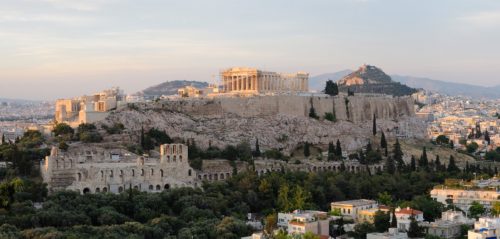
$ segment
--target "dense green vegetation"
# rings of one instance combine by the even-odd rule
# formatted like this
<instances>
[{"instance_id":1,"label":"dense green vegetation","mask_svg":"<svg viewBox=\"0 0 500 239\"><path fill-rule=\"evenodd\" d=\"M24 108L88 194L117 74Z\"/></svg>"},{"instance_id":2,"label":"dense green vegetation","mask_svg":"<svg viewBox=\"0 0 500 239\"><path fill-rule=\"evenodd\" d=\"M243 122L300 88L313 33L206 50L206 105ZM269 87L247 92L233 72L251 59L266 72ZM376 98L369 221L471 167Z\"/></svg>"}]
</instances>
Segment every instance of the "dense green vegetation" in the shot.
<instances>
[{"instance_id":1,"label":"dense green vegetation","mask_svg":"<svg viewBox=\"0 0 500 239\"><path fill-rule=\"evenodd\" d=\"M167 235L176 236L180 238L236 238L251 234L251 229L245 225L243 220L248 212L258 212L264 215L272 215L278 211L289 211L296 208L328 210L331 201L362 198L378 199L390 205L408 205L423 211L426 219L430 220L438 218L443 207L428 197L428 191L435 185L443 182L445 178L451 177L470 178L469 174L462 172L440 172L420 170L413 172L404 172L392 174L382 172L370 174L366 173L353 174L345 172L337 173L330 172L318 173L295 172L271 173L260 177L253 173L241 173L224 182L204 184L202 189L181 188L167 190L161 193L146 193L135 191L128 191L118 195L107 193L88 195L79 195L73 192L59 192L49 196L45 201L42 210L34 209L31 202L38 199L21 197L27 193L22 187L13 190L12 199L0 214L0 224L4 224L2 232L24 238L118 238L122 237L133 238L163 238Z\"/></svg>"}]
</instances>

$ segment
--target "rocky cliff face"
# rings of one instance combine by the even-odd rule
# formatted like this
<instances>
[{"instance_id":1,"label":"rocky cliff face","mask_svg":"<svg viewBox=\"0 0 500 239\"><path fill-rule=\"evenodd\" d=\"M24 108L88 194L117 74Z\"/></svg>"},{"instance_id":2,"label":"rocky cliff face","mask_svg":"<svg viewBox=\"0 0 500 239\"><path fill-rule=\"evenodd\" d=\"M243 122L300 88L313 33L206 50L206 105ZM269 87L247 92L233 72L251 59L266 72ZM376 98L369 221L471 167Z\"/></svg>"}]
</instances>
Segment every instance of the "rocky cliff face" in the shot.
<instances>
[{"instance_id":1,"label":"rocky cliff face","mask_svg":"<svg viewBox=\"0 0 500 239\"><path fill-rule=\"evenodd\" d=\"M177 94L177 90L186 86L193 86L200 89L204 88L208 86L208 83L204 82L194 81L189 81L183 80L185 81L171 81L165 82L155 86L150 87L142 91L142 92L146 98L152 98L159 97L163 95L175 95Z\"/></svg>"},{"instance_id":2,"label":"rocky cliff face","mask_svg":"<svg viewBox=\"0 0 500 239\"><path fill-rule=\"evenodd\" d=\"M207 148L209 144L222 148L228 144L237 144L244 140L249 141L252 146L257 138L262 150L273 148L281 149L286 153L292 152L296 147L304 142L325 146L331 141L340 140L345 150L355 150L365 145L371 135L373 112L379 112L377 121L379 129L384 131L388 137L405 132L411 137L423 137L425 128L418 121L413 118L413 111L409 109L408 103L404 99L364 97L349 97L350 116L351 120L347 120L346 107L344 98L325 98L323 102L315 97L304 97L300 99L275 97L258 99L259 97L188 101L168 101L138 105L134 107L121 109L111 114L104 123L121 122L129 130L136 133L137 137L129 140L137 143L139 133L143 125L146 129L152 127L166 131L170 136L185 139L194 139L199 146ZM332 112L335 106L338 122L333 122L313 119L306 116L311 102L317 110L318 114L322 116L321 112Z\"/></svg>"},{"instance_id":3,"label":"rocky cliff face","mask_svg":"<svg viewBox=\"0 0 500 239\"><path fill-rule=\"evenodd\" d=\"M381 69L374 66L367 65L363 65L356 71L344 77L338 81L339 90L345 92L349 90L358 93L369 93L386 94L395 96L399 96L410 95L416 92L416 90L400 83L392 81L391 77L384 73Z\"/></svg>"}]
</instances>

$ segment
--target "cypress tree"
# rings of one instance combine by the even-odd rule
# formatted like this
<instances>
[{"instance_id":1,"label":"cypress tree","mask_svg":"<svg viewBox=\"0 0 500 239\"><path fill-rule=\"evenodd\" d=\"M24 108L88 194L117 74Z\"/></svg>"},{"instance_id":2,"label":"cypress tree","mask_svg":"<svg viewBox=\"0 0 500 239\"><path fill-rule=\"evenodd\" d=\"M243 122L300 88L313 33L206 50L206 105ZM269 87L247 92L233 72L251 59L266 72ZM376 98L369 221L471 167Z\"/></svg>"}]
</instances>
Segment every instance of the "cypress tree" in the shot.
<instances>
[{"instance_id":1,"label":"cypress tree","mask_svg":"<svg viewBox=\"0 0 500 239\"><path fill-rule=\"evenodd\" d=\"M435 171L440 171L441 169L442 164L441 166L441 164L439 155L436 155L435 164Z\"/></svg>"},{"instance_id":2,"label":"cypress tree","mask_svg":"<svg viewBox=\"0 0 500 239\"><path fill-rule=\"evenodd\" d=\"M261 155L259 143L258 137L256 140L255 147L255 157L260 157Z\"/></svg>"},{"instance_id":3,"label":"cypress tree","mask_svg":"<svg viewBox=\"0 0 500 239\"><path fill-rule=\"evenodd\" d=\"M426 151L426 147L424 145L423 150L419 163L419 167L423 168L424 169L428 169L428 159Z\"/></svg>"},{"instance_id":4,"label":"cypress tree","mask_svg":"<svg viewBox=\"0 0 500 239\"><path fill-rule=\"evenodd\" d=\"M375 136L377 132L376 127L376 116L377 115L373 114L373 124L372 129L374 137Z\"/></svg>"},{"instance_id":5,"label":"cypress tree","mask_svg":"<svg viewBox=\"0 0 500 239\"><path fill-rule=\"evenodd\" d=\"M416 160L414 156L412 154L411 158L410 169L412 171L416 171Z\"/></svg>"},{"instance_id":6,"label":"cypress tree","mask_svg":"<svg viewBox=\"0 0 500 239\"><path fill-rule=\"evenodd\" d=\"M335 151L335 147L333 143L334 142L329 142L328 149L328 161L330 161L334 160L334 157L336 153Z\"/></svg>"},{"instance_id":7,"label":"cypress tree","mask_svg":"<svg viewBox=\"0 0 500 239\"><path fill-rule=\"evenodd\" d=\"M330 95L330 96L334 96L338 95L339 92L337 84L331 80L328 80L326 83L324 91L324 93Z\"/></svg>"},{"instance_id":8,"label":"cypress tree","mask_svg":"<svg viewBox=\"0 0 500 239\"><path fill-rule=\"evenodd\" d=\"M393 157L396 162L399 164L397 165L404 165L403 157L403 153L401 147L401 146L398 139L396 139L396 141L394 145L393 153Z\"/></svg>"},{"instance_id":9,"label":"cypress tree","mask_svg":"<svg viewBox=\"0 0 500 239\"><path fill-rule=\"evenodd\" d=\"M381 137L381 141L380 145L381 143L381 148L382 148L386 149L387 147L387 143L385 135L383 131L382 130Z\"/></svg>"},{"instance_id":10,"label":"cypress tree","mask_svg":"<svg viewBox=\"0 0 500 239\"><path fill-rule=\"evenodd\" d=\"M341 145L339 139L338 139L336 143L335 152L336 152L335 155L341 157L342 157L342 150Z\"/></svg>"},{"instance_id":11,"label":"cypress tree","mask_svg":"<svg viewBox=\"0 0 500 239\"><path fill-rule=\"evenodd\" d=\"M387 173L392 174L396 173L395 172L395 168L394 159L392 157L388 157L386 163L386 169Z\"/></svg>"},{"instance_id":12,"label":"cypress tree","mask_svg":"<svg viewBox=\"0 0 500 239\"><path fill-rule=\"evenodd\" d=\"M310 155L310 146L308 142L305 142L304 149L304 155L305 157L309 157Z\"/></svg>"},{"instance_id":13,"label":"cypress tree","mask_svg":"<svg viewBox=\"0 0 500 239\"><path fill-rule=\"evenodd\" d=\"M397 228L397 218L395 214L395 210L394 208L390 211L392 211L392 217L391 224L391 228Z\"/></svg>"},{"instance_id":14,"label":"cypress tree","mask_svg":"<svg viewBox=\"0 0 500 239\"><path fill-rule=\"evenodd\" d=\"M2 134L1 144L3 144L1 145L5 144L5 136L6 135Z\"/></svg>"},{"instance_id":15,"label":"cypress tree","mask_svg":"<svg viewBox=\"0 0 500 239\"><path fill-rule=\"evenodd\" d=\"M449 162L447 170L449 172L458 172L459 170L459 169L456 165L454 157L451 154L450 157Z\"/></svg>"},{"instance_id":16,"label":"cypress tree","mask_svg":"<svg viewBox=\"0 0 500 239\"><path fill-rule=\"evenodd\" d=\"M489 133L486 129L484 133L484 138L487 143L488 143L489 146L491 142L491 140L489 134Z\"/></svg>"}]
</instances>

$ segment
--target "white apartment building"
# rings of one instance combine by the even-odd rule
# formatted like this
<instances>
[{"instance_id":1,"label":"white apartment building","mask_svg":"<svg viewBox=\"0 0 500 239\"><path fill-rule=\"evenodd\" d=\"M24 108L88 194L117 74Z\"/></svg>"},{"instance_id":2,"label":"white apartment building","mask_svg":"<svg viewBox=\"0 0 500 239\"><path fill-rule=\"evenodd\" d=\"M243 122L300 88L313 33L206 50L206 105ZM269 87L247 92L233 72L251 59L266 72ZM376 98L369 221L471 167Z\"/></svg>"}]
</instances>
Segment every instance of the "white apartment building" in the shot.
<instances>
[{"instance_id":1,"label":"white apartment building","mask_svg":"<svg viewBox=\"0 0 500 239\"><path fill-rule=\"evenodd\" d=\"M310 232L316 235L323 236L329 236L329 222L330 220L326 212L318 211L300 210L296 210L291 213L278 213L278 226L286 230L291 235L301 235Z\"/></svg>"},{"instance_id":2,"label":"white apartment building","mask_svg":"<svg viewBox=\"0 0 500 239\"><path fill-rule=\"evenodd\" d=\"M411 220L413 218L418 222L423 222L424 218L423 217L423 212L418 210L413 209L408 207L403 209L399 207L395 209L395 215L397 219L397 226L398 230L403 232L408 231L410 226Z\"/></svg>"},{"instance_id":3,"label":"white apartment building","mask_svg":"<svg viewBox=\"0 0 500 239\"><path fill-rule=\"evenodd\" d=\"M463 213L459 211L447 210L449 211L442 212L442 216L441 219L429 223L421 224L423 226L427 229L427 234L438 236L441 238L450 239L459 237L461 234L461 226L465 224L466 225L473 225L475 220L465 217Z\"/></svg>"},{"instance_id":4,"label":"white apartment building","mask_svg":"<svg viewBox=\"0 0 500 239\"><path fill-rule=\"evenodd\" d=\"M389 228L388 232L380 233L367 233L367 239L408 239L407 233L405 232L399 232L397 228Z\"/></svg>"},{"instance_id":5,"label":"white apartment building","mask_svg":"<svg viewBox=\"0 0 500 239\"><path fill-rule=\"evenodd\" d=\"M500 218L479 218L479 220L478 221L474 223L474 229L468 231L468 239L496 239L500 238L499 236L500 228Z\"/></svg>"}]
</instances>

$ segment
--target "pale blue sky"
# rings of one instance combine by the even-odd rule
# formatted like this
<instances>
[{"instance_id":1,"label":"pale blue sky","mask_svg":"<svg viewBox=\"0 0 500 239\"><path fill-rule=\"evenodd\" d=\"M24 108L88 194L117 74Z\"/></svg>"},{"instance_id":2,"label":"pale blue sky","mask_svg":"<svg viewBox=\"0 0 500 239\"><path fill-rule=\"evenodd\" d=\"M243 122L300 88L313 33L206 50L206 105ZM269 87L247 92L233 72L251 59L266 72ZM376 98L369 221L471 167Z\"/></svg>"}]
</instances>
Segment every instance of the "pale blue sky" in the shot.
<instances>
[{"instance_id":1,"label":"pale blue sky","mask_svg":"<svg viewBox=\"0 0 500 239\"><path fill-rule=\"evenodd\" d=\"M486 85L500 84L500 0L326 0L322 1L262 0L201 0L197 1L137 0L0 0L0 98L52 99L93 92L111 86L120 86L130 93L167 80L210 80L220 69L233 66L253 66L275 71L306 71L314 75L348 69L355 69L363 63L377 65L388 73L428 77L441 80Z\"/></svg>"}]
</instances>

